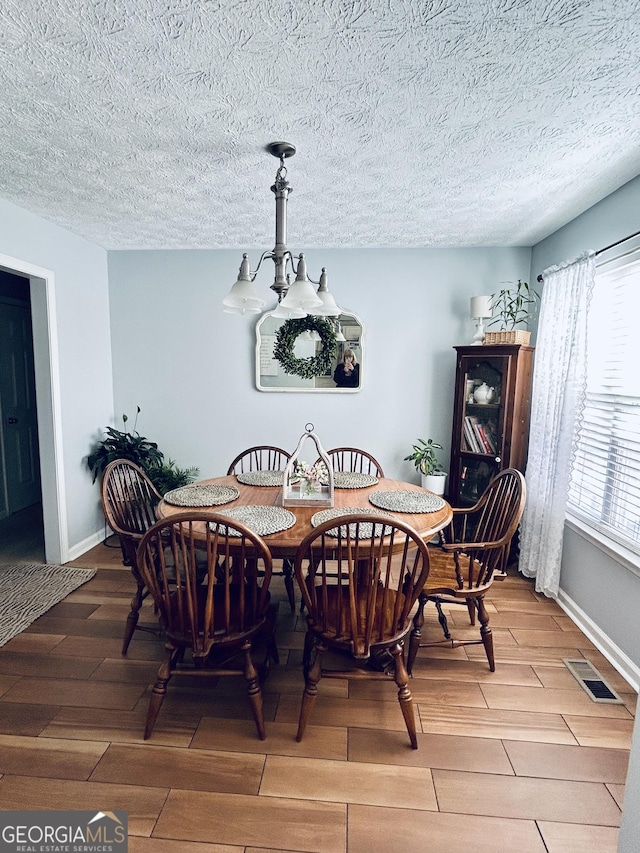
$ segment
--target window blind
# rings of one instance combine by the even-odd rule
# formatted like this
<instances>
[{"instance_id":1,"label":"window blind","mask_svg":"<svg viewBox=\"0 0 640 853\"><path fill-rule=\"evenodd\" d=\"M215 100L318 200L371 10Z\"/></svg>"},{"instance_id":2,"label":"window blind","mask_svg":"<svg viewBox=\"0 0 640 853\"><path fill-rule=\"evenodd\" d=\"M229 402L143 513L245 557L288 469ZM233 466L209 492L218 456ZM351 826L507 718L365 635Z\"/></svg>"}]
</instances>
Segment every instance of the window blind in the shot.
<instances>
[{"instance_id":1,"label":"window blind","mask_svg":"<svg viewBox=\"0 0 640 853\"><path fill-rule=\"evenodd\" d=\"M604 534L640 554L640 336L633 327L640 314L640 247L631 252L599 266L588 316L588 370L585 403L579 419L573 454L569 501L570 510Z\"/></svg>"}]
</instances>

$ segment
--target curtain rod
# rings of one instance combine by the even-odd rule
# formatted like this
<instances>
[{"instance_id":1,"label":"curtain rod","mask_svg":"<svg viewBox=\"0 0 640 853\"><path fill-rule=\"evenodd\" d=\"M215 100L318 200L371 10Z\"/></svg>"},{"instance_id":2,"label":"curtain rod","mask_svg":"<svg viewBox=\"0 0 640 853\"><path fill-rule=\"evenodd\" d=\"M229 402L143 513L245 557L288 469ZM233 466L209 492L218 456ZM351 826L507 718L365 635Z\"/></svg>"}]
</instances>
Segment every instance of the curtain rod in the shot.
<instances>
[{"instance_id":1,"label":"curtain rod","mask_svg":"<svg viewBox=\"0 0 640 853\"><path fill-rule=\"evenodd\" d=\"M635 237L640 236L640 230L632 234L596 251L595 254L597 256ZM543 278L542 274L537 276L537 282L543 282Z\"/></svg>"}]
</instances>

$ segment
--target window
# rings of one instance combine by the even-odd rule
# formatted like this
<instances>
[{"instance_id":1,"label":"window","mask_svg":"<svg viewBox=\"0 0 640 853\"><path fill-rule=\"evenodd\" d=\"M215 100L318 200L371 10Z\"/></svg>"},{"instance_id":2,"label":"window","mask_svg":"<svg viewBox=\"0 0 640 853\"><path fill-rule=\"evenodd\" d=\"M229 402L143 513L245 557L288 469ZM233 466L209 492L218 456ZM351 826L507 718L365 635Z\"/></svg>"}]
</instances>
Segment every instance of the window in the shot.
<instances>
[{"instance_id":1,"label":"window","mask_svg":"<svg viewBox=\"0 0 640 853\"><path fill-rule=\"evenodd\" d=\"M595 286L588 317L588 370L585 406L578 423L569 496L569 510L601 532L640 555L640 336L634 326L640 313L640 246L636 240L634 246L617 258L598 263Z\"/></svg>"}]
</instances>

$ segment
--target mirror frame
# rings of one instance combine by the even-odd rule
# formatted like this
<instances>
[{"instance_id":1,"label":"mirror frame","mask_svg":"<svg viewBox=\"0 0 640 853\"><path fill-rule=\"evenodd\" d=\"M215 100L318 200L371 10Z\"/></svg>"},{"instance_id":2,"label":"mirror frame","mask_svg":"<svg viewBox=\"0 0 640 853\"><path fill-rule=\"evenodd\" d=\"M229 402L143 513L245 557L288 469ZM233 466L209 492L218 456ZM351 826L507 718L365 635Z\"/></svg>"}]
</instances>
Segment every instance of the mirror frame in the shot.
<instances>
[{"instance_id":1,"label":"mirror frame","mask_svg":"<svg viewBox=\"0 0 640 853\"><path fill-rule=\"evenodd\" d=\"M353 321L352 325L360 326L360 333L357 346L358 350L358 362L360 366L359 385L355 388L338 388L333 383L333 372L341 357L340 346L336 358L332 363L330 375L311 379L306 379L289 374L285 374L277 361L270 355L269 351L273 352L273 342L274 333L269 333L269 337L262 335L262 326L272 318L273 311L265 312L257 322L255 330L256 337L255 352L255 380L257 390L264 392L321 393L345 393L350 394L359 393L363 387L364 376L365 328L359 316L347 309L341 309L340 318ZM264 378L274 376L274 383L279 376L289 384L279 384L267 385L263 383ZM327 385L317 387L311 383L315 383L319 379L331 382L331 386ZM275 369L275 373L262 373L266 361L269 365L270 371ZM276 329L286 322L283 318ZM349 324L343 321L343 325Z\"/></svg>"}]
</instances>

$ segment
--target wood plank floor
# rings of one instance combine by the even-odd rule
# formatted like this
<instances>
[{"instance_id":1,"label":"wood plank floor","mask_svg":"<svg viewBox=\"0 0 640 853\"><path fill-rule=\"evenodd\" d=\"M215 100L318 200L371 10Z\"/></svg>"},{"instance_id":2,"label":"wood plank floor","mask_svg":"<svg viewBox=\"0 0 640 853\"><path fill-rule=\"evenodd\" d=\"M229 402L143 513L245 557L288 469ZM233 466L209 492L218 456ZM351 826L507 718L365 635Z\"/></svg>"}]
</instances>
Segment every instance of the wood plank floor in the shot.
<instances>
[{"instance_id":1,"label":"wood plank floor","mask_svg":"<svg viewBox=\"0 0 640 853\"><path fill-rule=\"evenodd\" d=\"M149 693L164 646L160 638L136 631L126 659L120 656L122 631L134 585L117 549L99 546L72 564L98 568L97 575L0 649L0 808L42 808L123 809L129 813L130 853L267 853L280 850L313 853L387 853L391 851L453 853L472 848L477 853L615 853L636 699L633 691L553 602L536 595L530 582L515 574L494 587L489 598L498 669L490 674L482 647L421 649L411 684L419 715L419 750L410 749L393 683L323 680L310 725L300 745L294 739L303 684L300 666L304 633L304 620L290 614L281 578L274 578L272 591L280 602L278 624L279 667L273 667L263 690L268 739L258 741L241 680L225 679L212 689L185 679L172 683L151 741L141 740ZM626 700L624 705L593 704L563 664L562 658L585 656ZM458 634L470 632L463 607L449 614ZM427 629L437 639L439 628L431 612Z\"/></svg>"}]
</instances>

